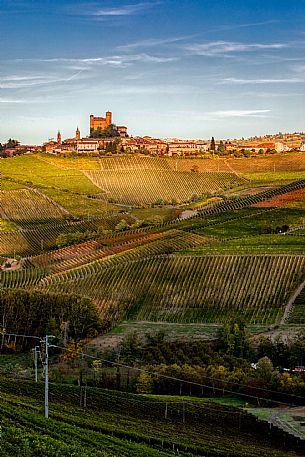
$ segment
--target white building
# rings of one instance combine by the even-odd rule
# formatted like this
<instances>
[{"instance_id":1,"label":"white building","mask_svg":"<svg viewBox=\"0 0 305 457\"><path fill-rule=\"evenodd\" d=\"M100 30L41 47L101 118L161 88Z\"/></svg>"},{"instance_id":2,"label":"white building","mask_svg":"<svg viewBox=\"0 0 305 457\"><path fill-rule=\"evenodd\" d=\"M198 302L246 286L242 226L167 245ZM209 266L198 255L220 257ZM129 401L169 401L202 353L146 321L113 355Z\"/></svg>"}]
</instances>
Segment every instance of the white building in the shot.
<instances>
[{"instance_id":1,"label":"white building","mask_svg":"<svg viewBox=\"0 0 305 457\"><path fill-rule=\"evenodd\" d=\"M290 148L285 144L281 142L275 142L274 147L274 149L278 152L286 152L290 150Z\"/></svg>"},{"instance_id":2,"label":"white building","mask_svg":"<svg viewBox=\"0 0 305 457\"><path fill-rule=\"evenodd\" d=\"M86 153L94 152L98 151L99 143L99 141L94 139L88 138L89 139L85 138L83 139L78 141L77 144L77 152L82 152Z\"/></svg>"}]
</instances>

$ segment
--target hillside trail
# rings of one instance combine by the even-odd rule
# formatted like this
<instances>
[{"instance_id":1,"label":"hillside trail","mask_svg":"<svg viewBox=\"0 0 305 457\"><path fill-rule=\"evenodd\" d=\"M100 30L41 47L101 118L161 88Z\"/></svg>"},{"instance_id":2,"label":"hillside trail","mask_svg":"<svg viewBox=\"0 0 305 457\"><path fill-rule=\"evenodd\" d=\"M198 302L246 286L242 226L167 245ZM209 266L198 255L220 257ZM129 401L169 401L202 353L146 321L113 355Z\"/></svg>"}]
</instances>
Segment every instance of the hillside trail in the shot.
<instances>
[{"instance_id":1,"label":"hillside trail","mask_svg":"<svg viewBox=\"0 0 305 457\"><path fill-rule=\"evenodd\" d=\"M54 162L48 161L48 160L43 158L43 157L36 156L35 158L40 161L47 163L49 165L62 169L66 170L71 171L71 168L67 167L63 166L65 165L58 164Z\"/></svg>"},{"instance_id":2,"label":"hillside trail","mask_svg":"<svg viewBox=\"0 0 305 457\"><path fill-rule=\"evenodd\" d=\"M228 163L227 159L225 159L224 162L225 164L231 172L237 176L246 180L247 181L248 181L243 175L239 173Z\"/></svg>"},{"instance_id":3,"label":"hillside trail","mask_svg":"<svg viewBox=\"0 0 305 457\"><path fill-rule=\"evenodd\" d=\"M305 281L303 281L295 291L289 300L286 306L283 317L282 318L280 324L281 325L285 324L289 316L290 312L297 297L301 292L305 286Z\"/></svg>"}]
</instances>

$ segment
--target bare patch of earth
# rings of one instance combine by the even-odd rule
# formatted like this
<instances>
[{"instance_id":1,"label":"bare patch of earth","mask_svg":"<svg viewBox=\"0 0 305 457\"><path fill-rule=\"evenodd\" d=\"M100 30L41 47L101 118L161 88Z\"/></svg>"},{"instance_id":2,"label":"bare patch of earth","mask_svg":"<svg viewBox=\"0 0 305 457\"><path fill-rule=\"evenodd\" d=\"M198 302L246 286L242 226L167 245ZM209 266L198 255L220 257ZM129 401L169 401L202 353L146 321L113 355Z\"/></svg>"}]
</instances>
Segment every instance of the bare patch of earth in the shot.
<instances>
[{"instance_id":1,"label":"bare patch of earth","mask_svg":"<svg viewBox=\"0 0 305 457\"><path fill-rule=\"evenodd\" d=\"M22 262L13 258L7 258L2 264L0 267L1 270L4 271L15 271L21 268L22 268Z\"/></svg>"},{"instance_id":2,"label":"bare patch of earth","mask_svg":"<svg viewBox=\"0 0 305 457\"><path fill-rule=\"evenodd\" d=\"M280 195L278 195L268 200L256 203L251 206L256 207L277 207L281 208L289 206L292 206L298 202L302 202L305 198L305 188L302 188L297 190Z\"/></svg>"},{"instance_id":3,"label":"bare patch of earth","mask_svg":"<svg viewBox=\"0 0 305 457\"><path fill-rule=\"evenodd\" d=\"M272 186L261 186L259 187L255 187L251 188L243 189L239 191L234 192L234 194L243 195L254 195L261 192L267 191L273 188Z\"/></svg>"}]
</instances>

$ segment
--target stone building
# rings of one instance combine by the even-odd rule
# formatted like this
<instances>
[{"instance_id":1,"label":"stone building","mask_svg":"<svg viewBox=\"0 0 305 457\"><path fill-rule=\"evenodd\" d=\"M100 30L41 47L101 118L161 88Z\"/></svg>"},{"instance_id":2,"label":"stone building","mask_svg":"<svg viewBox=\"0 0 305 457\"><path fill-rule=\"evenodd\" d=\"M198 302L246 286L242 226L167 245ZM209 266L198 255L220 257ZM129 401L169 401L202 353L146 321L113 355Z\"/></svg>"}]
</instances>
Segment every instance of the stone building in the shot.
<instances>
[{"instance_id":1,"label":"stone building","mask_svg":"<svg viewBox=\"0 0 305 457\"><path fill-rule=\"evenodd\" d=\"M108 111L106 113L106 117L95 117L95 116L91 114L90 117L90 131L95 130L105 130L111 126L112 124L112 112Z\"/></svg>"}]
</instances>

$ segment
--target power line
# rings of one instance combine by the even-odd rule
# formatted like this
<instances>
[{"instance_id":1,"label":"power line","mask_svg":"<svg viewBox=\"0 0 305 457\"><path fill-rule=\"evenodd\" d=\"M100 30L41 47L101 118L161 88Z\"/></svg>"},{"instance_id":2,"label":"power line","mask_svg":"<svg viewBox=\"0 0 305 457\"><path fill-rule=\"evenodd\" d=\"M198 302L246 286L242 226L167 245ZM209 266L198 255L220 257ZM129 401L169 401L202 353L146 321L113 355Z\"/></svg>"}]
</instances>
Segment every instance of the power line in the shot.
<instances>
[{"instance_id":1,"label":"power line","mask_svg":"<svg viewBox=\"0 0 305 457\"><path fill-rule=\"evenodd\" d=\"M250 396L250 395L239 393L234 391L226 390L212 386L202 384L166 375L156 372L151 372L145 369L141 369L137 367L132 366L100 358L102 357L92 356L83 352L77 352L81 355L91 359L100 360L107 363L124 368L132 369L138 371L142 371L149 374L186 383L198 386L210 388L217 390L225 391L230 392L234 392L234 394ZM298 396L294 394L284 393L260 387L254 386L255 390L270 393L276 394L280 394L297 399L304 399L304 397ZM39 337L31 335L27 335L11 333L0 332L4 336L12 336L32 339L33 338L39 340L40 342L44 342L44 337ZM204 377L212 382L226 382L226 384L233 384L243 388L243 384L239 383L236 383L232 381L215 378L208 376ZM49 345L49 347L56 347L62 350L67 350L66 348L54 345ZM142 363L141 361L137 361L137 363Z\"/></svg>"},{"instance_id":2,"label":"power line","mask_svg":"<svg viewBox=\"0 0 305 457\"><path fill-rule=\"evenodd\" d=\"M76 354L95 360L100 360L106 363L116 366L133 370L155 376L194 386L198 387L205 388L215 391L219 391L224 393L228 393L239 396L259 400L269 401L276 404L283 405L291 406L290 403L273 400L266 398L234 391L227 389L204 384L193 381L186 380L179 378L163 374L156 372L146 370L142 368L134 367L124 364L103 359L99 357L92 356L86 353L80 351ZM66 348L59 346L55 345L51 345L51 347L55 347L62 350L67 350ZM302 399L304 397L296 397ZM273 392L278 394L280 392ZM224 380L221 382L225 382Z\"/></svg>"},{"instance_id":3,"label":"power line","mask_svg":"<svg viewBox=\"0 0 305 457\"><path fill-rule=\"evenodd\" d=\"M31 335L27 335L11 333L7 333L3 331L0 331L0 334L3 336L12 336L26 338L37 339L41 341L44 339L41 337L39 337Z\"/></svg>"}]
</instances>

